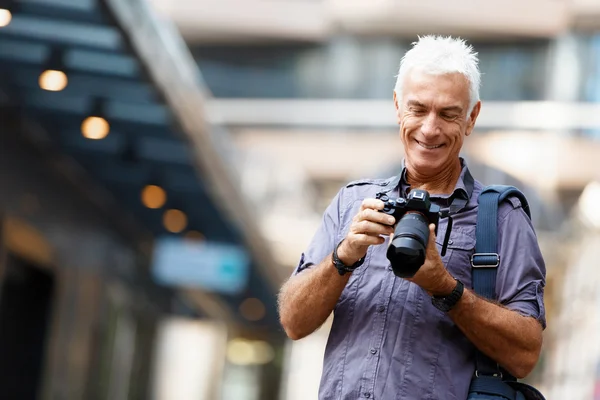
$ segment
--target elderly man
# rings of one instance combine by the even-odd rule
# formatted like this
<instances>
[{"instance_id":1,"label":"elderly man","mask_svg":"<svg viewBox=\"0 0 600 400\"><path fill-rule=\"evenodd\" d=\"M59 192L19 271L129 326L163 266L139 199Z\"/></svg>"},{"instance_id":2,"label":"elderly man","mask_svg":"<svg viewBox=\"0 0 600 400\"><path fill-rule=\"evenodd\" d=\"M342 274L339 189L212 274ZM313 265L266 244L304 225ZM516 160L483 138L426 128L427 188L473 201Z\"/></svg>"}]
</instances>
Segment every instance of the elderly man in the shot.
<instances>
[{"instance_id":1,"label":"elderly man","mask_svg":"<svg viewBox=\"0 0 600 400\"><path fill-rule=\"evenodd\" d=\"M498 252L500 256L496 283L497 303L478 297L472 290L470 257L474 252L478 199L483 186L473 179L465 162L459 155L464 141L472 132L481 107L479 96L480 76L476 52L462 40L428 36L419 39L402 59L394 93L394 100L405 156L401 173L397 178L354 181L342 188L325 211L322 222L293 275L282 288L279 297L280 320L288 336L295 340L305 337L320 327L333 311L334 318L325 354L319 399L465 399L475 367L475 347L520 379L529 374L539 358L545 321L543 298L545 266L532 225L518 200L504 201L498 212ZM454 209L453 222L445 255L440 257L441 240L437 239L431 223L425 262L414 276L404 279L394 275L385 253L396 222L392 216L379 212L385 204L374 197L383 190L397 197L405 197L413 188L430 192L432 202L444 209ZM440 219L437 234L441 239L445 236L448 221Z\"/></svg>"}]
</instances>

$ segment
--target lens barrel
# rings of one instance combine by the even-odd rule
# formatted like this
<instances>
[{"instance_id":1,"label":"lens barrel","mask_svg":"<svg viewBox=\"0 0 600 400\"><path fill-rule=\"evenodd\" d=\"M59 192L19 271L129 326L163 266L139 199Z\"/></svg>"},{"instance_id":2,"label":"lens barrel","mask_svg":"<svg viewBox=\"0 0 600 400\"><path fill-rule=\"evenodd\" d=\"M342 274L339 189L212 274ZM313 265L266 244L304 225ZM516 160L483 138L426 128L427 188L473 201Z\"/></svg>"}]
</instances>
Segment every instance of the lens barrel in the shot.
<instances>
[{"instance_id":1,"label":"lens barrel","mask_svg":"<svg viewBox=\"0 0 600 400\"><path fill-rule=\"evenodd\" d=\"M419 212L408 212L401 218L396 227L393 239L387 251L387 258L390 260L393 271L396 276L405 278L414 276L425 261L427 244L429 240L429 220Z\"/></svg>"}]
</instances>

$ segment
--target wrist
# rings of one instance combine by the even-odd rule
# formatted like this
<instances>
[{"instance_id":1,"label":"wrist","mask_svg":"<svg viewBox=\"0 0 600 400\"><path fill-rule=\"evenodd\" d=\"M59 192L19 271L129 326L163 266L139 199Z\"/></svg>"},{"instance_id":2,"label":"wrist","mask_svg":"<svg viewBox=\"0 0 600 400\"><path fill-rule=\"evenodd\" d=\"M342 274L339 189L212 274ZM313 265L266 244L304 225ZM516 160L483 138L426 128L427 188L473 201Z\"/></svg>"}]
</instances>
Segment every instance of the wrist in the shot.
<instances>
[{"instance_id":1,"label":"wrist","mask_svg":"<svg viewBox=\"0 0 600 400\"><path fill-rule=\"evenodd\" d=\"M338 271L339 274L343 276L348 273L352 273L354 270L362 265L364 261L364 257L362 257L358 260L349 265L345 260L340 258L339 250L344 243L343 239L335 248L332 254L332 262L334 266Z\"/></svg>"},{"instance_id":2,"label":"wrist","mask_svg":"<svg viewBox=\"0 0 600 400\"><path fill-rule=\"evenodd\" d=\"M439 281L438 279L439 284L437 287L430 291L429 295L439 297L444 297L450 295L454 289L456 287L457 283L456 279L446 272L446 274Z\"/></svg>"},{"instance_id":3,"label":"wrist","mask_svg":"<svg viewBox=\"0 0 600 400\"><path fill-rule=\"evenodd\" d=\"M349 266L353 265L361 259L365 255L357 255L355 251L350 248L348 242L344 239L340 245L337 251L338 258L346 265Z\"/></svg>"},{"instance_id":4,"label":"wrist","mask_svg":"<svg viewBox=\"0 0 600 400\"><path fill-rule=\"evenodd\" d=\"M433 306L439 310L444 312L448 312L452 310L461 299L463 295L464 291L464 286L462 282L458 280L455 280L455 286L451 293L447 295L439 296L434 295L431 299Z\"/></svg>"}]
</instances>

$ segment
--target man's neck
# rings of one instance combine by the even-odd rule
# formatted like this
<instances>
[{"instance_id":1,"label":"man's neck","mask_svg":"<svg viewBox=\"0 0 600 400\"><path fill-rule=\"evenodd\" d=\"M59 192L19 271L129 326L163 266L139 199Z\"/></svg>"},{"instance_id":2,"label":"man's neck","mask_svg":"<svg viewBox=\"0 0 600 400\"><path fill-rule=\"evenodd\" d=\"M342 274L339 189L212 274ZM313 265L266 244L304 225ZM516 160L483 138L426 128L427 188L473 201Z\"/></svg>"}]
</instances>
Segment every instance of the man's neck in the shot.
<instances>
[{"instance_id":1,"label":"man's neck","mask_svg":"<svg viewBox=\"0 0 600 400\"><path fill-rule=\"evenodd\" d=\"M407 182L412 189L419 189L428 191L431 194L448 194L452 193L461 174L462 168L460 160L457 160L454 164L450 165L437 175L432 176L420 174L411 169L407 169Z\"/></svg>"}]
</instances>

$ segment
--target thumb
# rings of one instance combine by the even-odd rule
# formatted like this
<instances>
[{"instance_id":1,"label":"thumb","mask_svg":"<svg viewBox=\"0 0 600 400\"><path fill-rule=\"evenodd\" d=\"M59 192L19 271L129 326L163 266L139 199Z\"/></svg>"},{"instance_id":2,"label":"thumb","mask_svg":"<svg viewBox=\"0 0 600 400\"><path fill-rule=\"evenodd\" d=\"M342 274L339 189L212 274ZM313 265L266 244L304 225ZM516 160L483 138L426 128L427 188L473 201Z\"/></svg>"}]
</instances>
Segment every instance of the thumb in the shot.
<instances>
[{"instance_id":1,"label":"thumb","mask_svg":"<svg viewBox=\"0 0 600 400\"><path fill-rule=\"evenodd\" d=\"M433 224L429 224L429 243L435 246L436 238L435 230L436 228L435 224L431 223Z\"/></svg>"}]
</instances>

